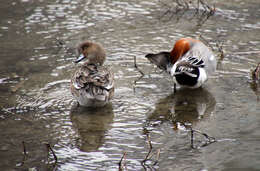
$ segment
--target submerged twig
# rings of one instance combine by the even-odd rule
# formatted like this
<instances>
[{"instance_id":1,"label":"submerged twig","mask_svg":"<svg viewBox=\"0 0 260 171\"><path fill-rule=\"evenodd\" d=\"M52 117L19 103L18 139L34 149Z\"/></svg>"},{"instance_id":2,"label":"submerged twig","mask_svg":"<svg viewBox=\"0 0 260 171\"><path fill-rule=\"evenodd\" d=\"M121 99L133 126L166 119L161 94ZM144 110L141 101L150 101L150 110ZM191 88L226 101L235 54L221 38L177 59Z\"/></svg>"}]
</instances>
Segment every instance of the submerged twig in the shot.
<instances>
[{"instance_id":1,"label":"submerged twig","mask_svg":"<svg viewBox=\"0 0 260 171\"><path fill-rule=\"evenodd\" d=\"M123 171L125 167L125 170L127 170L126 166L126 162L124 162L124 165L123 163L123 159L125 161L126 159L126 152L124 152L123 155L120 160L118 164L119 166L119 171Z\"/></svg>"}]
</instances>

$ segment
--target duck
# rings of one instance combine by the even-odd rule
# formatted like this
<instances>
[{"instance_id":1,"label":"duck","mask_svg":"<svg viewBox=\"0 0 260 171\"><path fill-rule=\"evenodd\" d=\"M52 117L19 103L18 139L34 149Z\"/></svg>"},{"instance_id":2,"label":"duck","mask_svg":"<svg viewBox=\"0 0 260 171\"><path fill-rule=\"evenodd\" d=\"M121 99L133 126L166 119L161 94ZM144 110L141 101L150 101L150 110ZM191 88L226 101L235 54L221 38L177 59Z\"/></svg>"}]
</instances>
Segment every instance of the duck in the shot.
<instances>
[{"instance_id":1,"label":"duck","mask_svg":"<svg viewBox=\"0 0 260 171\"><path fill-rule=\"evenodd\" d=\"M169 52L165 51L154 54L155 53L150 53L144 56L151 62L161 69L167 72L173 78L174 86L174 91L176 91L176 86L190 88L199 88L207 81L209 77L215 73L217 64L215 56L211 49L202 42L200 40L188 37L186 37L177 40L174 45L172 50Z\"/></svg>"},{"instance_id":2,"label":"duck","mask_svg":"<svg viewBox=\"0 0 260 171\"><path fill-rule=\"evenodd\" d=\"M114 94L114 76L113 72L103 65L106 59L106 54L104 48L100 44L88 41L82 43L78 46L77 50L79 54L77 59L73 62L78 63L84 63L78 67L72 75L70 85L71 94L80 106L89 107L93 108L102 107L109 103L112 98Z\"/></svg>"}]
</instances>

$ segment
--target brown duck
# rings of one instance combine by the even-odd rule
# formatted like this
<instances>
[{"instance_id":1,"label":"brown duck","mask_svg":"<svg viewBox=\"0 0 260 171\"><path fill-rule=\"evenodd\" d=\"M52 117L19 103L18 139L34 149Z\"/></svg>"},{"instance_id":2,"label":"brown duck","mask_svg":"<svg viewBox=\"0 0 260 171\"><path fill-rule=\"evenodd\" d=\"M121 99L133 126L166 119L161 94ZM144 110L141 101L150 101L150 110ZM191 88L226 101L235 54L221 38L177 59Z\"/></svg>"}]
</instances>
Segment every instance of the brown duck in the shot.
<instances>
[{"instance_id":1,"label":"brown duck","mask_svg":"<svg viewBox=\"0 0 260 171\"><path fill-rule=\"evenodd\" d=\"M85 42L80 44L78 48L79 56L75 63L79 63L83 60L86 60L74 73L71 79L71 85L70 83L71 92L73 96L81 106L90 107L101 107L106 105L114 95L114 74L106 67L102 65L105 61L106 57L105 51L102 46L96 43L90 42Z\"/></svg>"}]
</instances>

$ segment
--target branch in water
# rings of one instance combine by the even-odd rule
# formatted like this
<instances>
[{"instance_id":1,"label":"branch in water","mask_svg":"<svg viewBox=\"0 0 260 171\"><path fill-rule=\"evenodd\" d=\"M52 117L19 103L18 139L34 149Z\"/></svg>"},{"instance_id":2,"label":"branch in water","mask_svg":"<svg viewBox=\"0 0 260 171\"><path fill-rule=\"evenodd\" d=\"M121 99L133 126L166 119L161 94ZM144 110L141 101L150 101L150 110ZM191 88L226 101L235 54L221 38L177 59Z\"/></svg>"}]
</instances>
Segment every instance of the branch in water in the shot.
<instances>
[{"instance_id":1,"label":"branch in water","mask_svg":"<svg viewBox=\"0 0 260 171\"><path fill-rule=\"evenodd\" d=\"M200 15L200 12L198 11L203 10L203 13L202 11L201 15L204 15L206 13L208 15L214 15L214 14L216 11L215 5L210 5L204 0L199 0L195 1L185 0L179 1L181 0L172 0L173 5L165 4L167 3L162 2L162 0L159 0L159 2L168 8L164 14L163 16L167 14L168 13L176 14L180 12L181 11L185 11L185 12L191 9L195 9L196 10L196 14ZM200 5L201 5L203 9L200 9ZM174 9L176 10L173 10Z\"/></svg>"}]
</instances>

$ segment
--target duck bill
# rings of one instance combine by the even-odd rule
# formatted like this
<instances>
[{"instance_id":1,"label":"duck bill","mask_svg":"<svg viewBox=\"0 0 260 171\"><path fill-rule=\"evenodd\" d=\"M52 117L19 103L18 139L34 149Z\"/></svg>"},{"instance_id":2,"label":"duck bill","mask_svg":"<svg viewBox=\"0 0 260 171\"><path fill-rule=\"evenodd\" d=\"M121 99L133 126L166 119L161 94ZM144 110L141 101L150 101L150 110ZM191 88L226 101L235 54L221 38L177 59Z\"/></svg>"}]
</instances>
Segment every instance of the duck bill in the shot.
<instances>
[{"instance_id":1,"label":"duck bill","mask_svg":"<svg viewBox=\"0 0 260 171\"><path fill-rule=\"evenodd\" d=\"M84 59L86 57L82 54L76 59L77 60L73 62L78 63Z\"/></svg>"}]
</instances>

